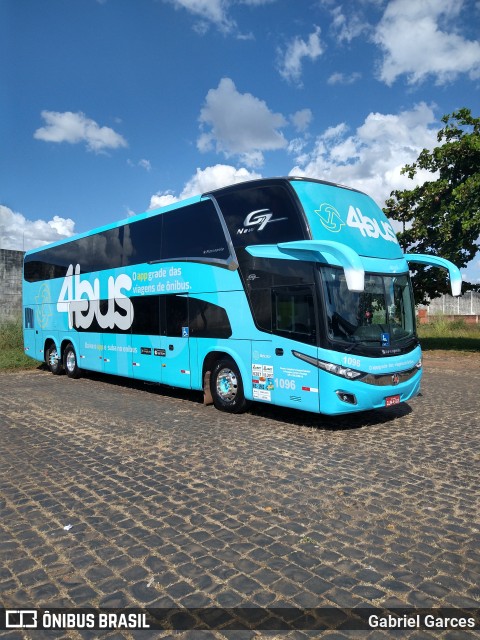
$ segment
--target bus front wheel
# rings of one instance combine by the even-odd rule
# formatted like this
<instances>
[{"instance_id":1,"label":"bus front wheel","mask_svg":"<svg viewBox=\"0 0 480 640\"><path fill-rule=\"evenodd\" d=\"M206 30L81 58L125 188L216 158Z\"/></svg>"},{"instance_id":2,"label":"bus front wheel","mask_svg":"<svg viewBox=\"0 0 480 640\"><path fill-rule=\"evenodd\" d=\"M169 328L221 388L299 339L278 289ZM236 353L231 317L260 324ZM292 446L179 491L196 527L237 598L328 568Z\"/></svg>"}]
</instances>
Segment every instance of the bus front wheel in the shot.
<instances>
[{"instance_id":1,"label":"bus front wheel","mask_svg":"<svg viewBox=\"0 0 480 640\"><path fill-rule=\"evenodd\" d=\"M212 399L216 408L220 410L232 413L239 413L243 412L248 408L249 402L245 399L242 379L238 368L235 362L229 358L225 358L218 361L213 369L210 381Z\"/></svg>"},{"instance_id":2,"label":"bus front wheel","mask_svg":"<svg viewBox=\"0 0 480 640\"><path fill-rule=\"evenodd\" d=\"M76 353L73 345L70 343L65 347L63 359L64 367L68 377L73 378L78 378L80 375L80 370L78 366Z\"/></svg>"}]
</instances>

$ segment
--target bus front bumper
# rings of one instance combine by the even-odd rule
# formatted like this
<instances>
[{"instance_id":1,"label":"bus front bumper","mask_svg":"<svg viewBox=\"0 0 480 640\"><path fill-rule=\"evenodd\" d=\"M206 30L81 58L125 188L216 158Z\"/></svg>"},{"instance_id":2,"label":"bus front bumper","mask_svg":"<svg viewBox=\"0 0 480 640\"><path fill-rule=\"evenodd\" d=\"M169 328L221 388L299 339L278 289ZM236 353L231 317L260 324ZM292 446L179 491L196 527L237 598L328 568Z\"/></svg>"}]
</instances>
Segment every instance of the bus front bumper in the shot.
<instances>
[{"instance_id":1,"label":"bus front bumper","mask_svg":"<svg viewBox=\"0 0 480 640\"><path fill-rule=\"evenodd\" d=\"M412 373L408 380L402 381L397 374L388 374L388 376L372 376L370 380L350 380L325 372L320 372L320 413L331 415L336 415L369 410L393 406L407 401L420 394L422 371L418 369Z\"/></svg>"}]
</instances>

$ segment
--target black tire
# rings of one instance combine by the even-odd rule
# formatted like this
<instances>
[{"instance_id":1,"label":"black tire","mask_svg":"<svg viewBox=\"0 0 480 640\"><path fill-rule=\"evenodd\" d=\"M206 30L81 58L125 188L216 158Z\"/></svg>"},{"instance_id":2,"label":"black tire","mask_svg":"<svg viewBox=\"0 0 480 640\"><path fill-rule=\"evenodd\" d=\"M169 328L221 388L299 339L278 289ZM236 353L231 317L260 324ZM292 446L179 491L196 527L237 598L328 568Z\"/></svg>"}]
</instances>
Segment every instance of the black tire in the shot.
<instances>
[{"instance_id":1,"label":"black tire","mask_svg":"<svg viewBox=\"0 0 480 640\"><path fill-rule=\"evenodd\" d=\"M52 374L57 375L61 374L63 371L63 366L60 355L54 343L47 348L45 360L48 368Z\"/></svg>"},{"instance_id":2,"label":"black tire","mask_svg":"<svg viewBox=\"0 0 480 640\"><path fill-rule=\"evenodd\" d=\"M67 376L73 379L80 377L80 369L78 365L77 357L73 346L70 342L65 348L63 356L63 365Z\"/></svg>"},{"instance_id":3,"label":"black tire","mask_svg":"<svg viewBox=\"0 0 480 640\"><path fill-rule=\"evenodd\" d=\"M223 358L216 363L211 375L210 382L210 388L214 406L219 410L232 413L240 413L245 411L248 407L250 403L245 398L242 379L238 368L235 362L229 358Z\"/></svg>"}]
</instances>

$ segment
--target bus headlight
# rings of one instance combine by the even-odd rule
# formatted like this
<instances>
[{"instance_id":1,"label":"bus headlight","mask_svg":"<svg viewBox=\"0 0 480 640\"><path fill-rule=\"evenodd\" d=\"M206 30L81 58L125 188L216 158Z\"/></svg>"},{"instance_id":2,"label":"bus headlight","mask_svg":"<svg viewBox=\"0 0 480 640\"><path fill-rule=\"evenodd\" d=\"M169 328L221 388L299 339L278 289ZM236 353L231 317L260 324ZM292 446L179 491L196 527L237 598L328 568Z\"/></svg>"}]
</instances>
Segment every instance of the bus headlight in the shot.
<instances>
[{"instance_id":1,"label":"bus headlight","mask_svg":"<svg viewBox=\"0 0 480 640\"><path fill-rule=\"evenodd\" d=\"M315 358L294 350L291 352L294 356L319 368L333 374L346 379L354 380L367 375L363 372Z\"/></svg>"},{"instance_id":2,"label":"bus headlight","mask_svg":"<svg viewBox=\"0 0 480 640\"><path fill-rule=\"evenodd\" d=\"M322 369L328 372L341 377L352 380L356 379L364 375L364 373L353 369L321 360L317 360L317 366Z\"/></svg>"}]
</instances>

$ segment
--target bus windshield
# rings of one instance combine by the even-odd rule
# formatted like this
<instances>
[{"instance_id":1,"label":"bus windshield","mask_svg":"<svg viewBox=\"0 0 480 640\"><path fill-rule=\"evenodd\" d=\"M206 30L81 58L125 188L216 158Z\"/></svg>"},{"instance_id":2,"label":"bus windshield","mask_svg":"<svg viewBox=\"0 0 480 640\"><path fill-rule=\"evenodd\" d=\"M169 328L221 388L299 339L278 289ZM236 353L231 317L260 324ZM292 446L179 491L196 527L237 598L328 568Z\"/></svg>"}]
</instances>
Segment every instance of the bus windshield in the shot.
<instances>
[{"instance_id":1,"label":"bus windshield","mask_svg":"<svg viewBox=\"0 0 480 640\"><path fill-rule=\"evenodd\" d=\"M348 351L356 346L368 348L403 348L415 338L415 316L409 274L391 275L365 273L365 288L363 292L353 292L348 289L343 269L331 267L322 267L323 295L327 320L327 330L329 339L337 343L343 343L343 348Z\"/></svg>"}]
</instances>

